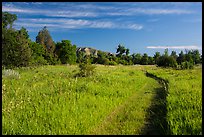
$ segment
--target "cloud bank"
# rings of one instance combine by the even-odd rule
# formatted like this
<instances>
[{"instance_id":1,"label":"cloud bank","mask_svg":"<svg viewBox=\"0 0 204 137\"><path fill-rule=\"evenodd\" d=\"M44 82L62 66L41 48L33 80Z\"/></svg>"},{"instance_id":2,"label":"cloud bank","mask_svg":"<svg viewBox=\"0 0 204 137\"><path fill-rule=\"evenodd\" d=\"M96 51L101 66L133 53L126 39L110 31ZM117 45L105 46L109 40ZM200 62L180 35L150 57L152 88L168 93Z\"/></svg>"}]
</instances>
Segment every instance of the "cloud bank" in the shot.
<instances>
[{"instance_id":1,"label":"cloud bank","mask_svg":"<svg viewBox=\"0 0 204 137\"><path fill-rule=\"evenodd\" d=\"M148 46L145 48L152 49L201 49L201 48L195 45L191 45L193 46Z\"/></svg>"}]
</instances>

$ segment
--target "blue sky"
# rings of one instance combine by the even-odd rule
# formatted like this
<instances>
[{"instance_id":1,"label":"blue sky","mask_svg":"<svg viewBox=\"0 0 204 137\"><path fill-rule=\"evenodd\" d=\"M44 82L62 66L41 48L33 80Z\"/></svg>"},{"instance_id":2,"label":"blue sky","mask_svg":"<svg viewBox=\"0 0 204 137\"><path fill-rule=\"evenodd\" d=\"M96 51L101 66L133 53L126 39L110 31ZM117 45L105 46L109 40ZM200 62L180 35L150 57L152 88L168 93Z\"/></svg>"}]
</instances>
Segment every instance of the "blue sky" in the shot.
<instances>
[{"instance_id":1,"label":"blue sky","mask_svg":"<svg viewBox=\"0 0 204 137\"><path fill-rule=\"evenodd\" d=\"M109 52L115 53L119 43L130 49L130 53L146 53L152 57L157 50L163 54L164 48L169 48L169 55L173 49L178 54L181 50L185 51L185 49L197 49L202 52L202 2L124 2L2 2L2 11L6 11L17 15L18 19L14 24L14 28L19 29L22 27L26 28L32 41L34 41L39 31L46 25L54 41L56 42L67 39L67 40L71 40L72 44L75 44L80 47L86 46Z\"/></svg>"}]
</instances>

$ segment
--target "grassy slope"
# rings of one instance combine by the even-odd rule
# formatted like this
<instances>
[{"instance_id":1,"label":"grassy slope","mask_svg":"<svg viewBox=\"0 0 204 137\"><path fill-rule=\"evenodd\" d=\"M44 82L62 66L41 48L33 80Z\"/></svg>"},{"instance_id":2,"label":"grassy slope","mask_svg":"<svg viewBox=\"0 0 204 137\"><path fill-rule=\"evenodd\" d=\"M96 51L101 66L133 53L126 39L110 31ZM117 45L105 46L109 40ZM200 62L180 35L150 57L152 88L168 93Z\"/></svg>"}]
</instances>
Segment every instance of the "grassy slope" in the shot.
<instances>
[{"instance_id":1,"label":"grassy slope","mask_svg":"<svg viewBox=\"0 0 204 137\"><path fill-rule=\"evenodd\" d=\"M128 111L137 110L129 113L130 114L128 124L122 124L123 129L122 132L114 131L106 131L102 133L117 134L138 134L144 123L145 116L147 112L145 112L146 108L150 105L150 101L153 94L146 96L141 88L149 88L144 86L150 79L146 77L142 71L143 67L127 67L119 66L115 67L97 66L97 72L94 77L84 78L74 78L73 76L79 69L75 66L45 66L30 70L19 70L21 77L19 80L6 78L3 78L3 90L2 129L2 133L5 134L88 134L95 133L96 130L107 118L110 115L121 106L126 107L130 105ZM126 115L126 109L118 111L122 112L121 116ZM131 123L131 120L135 120L135 124ZM118 122L114 117L112 121ZM138 129L133 129L135 125ZM135 102L137 106L134 105Z\"/></svg>"}]
</instances>

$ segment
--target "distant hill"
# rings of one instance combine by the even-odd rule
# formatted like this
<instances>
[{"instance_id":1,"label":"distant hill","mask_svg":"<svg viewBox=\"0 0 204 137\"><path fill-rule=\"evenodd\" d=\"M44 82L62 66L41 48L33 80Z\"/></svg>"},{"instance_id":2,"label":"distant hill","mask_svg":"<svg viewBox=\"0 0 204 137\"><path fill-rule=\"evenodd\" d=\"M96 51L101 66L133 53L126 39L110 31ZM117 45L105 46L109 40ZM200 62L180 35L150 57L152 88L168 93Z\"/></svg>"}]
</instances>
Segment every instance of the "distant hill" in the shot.
<instances>
[{"instance_id":1,"label":"distant hill","mask_svg":"<svg viewBox=\"0 0 204 137\"><path fill-rule=\"evenodd\" d=\"M103 51L95 49L96 48L86 47L77 47L76 51L77 53L80 52L80 51L85 53L85 55L92 55L97 57L98 55L98 51L100 51L107 54L108 55L114 55L115 57L115 54L108 52Z\"/></svg>"}]
</instances>

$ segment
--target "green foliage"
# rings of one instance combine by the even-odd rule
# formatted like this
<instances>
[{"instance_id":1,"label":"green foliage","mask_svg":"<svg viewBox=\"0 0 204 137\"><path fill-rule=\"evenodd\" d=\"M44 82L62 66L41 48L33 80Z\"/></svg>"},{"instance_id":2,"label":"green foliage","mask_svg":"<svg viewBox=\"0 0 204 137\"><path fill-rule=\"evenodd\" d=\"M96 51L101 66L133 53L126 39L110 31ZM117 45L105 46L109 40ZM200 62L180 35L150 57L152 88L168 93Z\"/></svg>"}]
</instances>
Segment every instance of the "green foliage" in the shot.
<instances>
[{"instance_id":1,"label":"green foliage","mask_svg":"<svg viewBox=\"0 0 204 137\"><path fill-rule=\"evenodd\" d=\"M20 30L6 29L5 27L2 34L2 65L8 68L27 66L28 66L31 59L31 50L29 47L30 41L28 38L28 33L25 28L21 28Z\"/></svg>"},{"instance_id":2,"label":"green foliage","mask_svg":"<svg viewBox=\"0 0 204 137\"><path fill-rule=\"evenodd\" d=\"M178 56L176 55L176 51L172 51L171 55L169 55L175 58L175 60L177 60Z\"/></svg>"},{"instance_id":3,"label":"green foliage","mask_svg":"<svg viewBox=\"0 0 204 137\"><path fill-rule=\"evenodd\" d=\"M132 59L134 64L140 64L141 60L142 57L140 53L134 54L136 53L132 54Z\"/></svg>"},{"instance_id":4,"label":"green foliage","mask_svg":"<svg viewBox=\"0 0 204 137\"><path fill-rule=\"evenodd\" d=\"M202 62L200 60L201 58L200 54L198 50L194 50L193 52L192 50L192 55L193 53L192 57L195 64L198 64Z\"/></svg>"},{"instance_id":5,"label":"green foliage","mask_svg":"<svg viewBox=\"0 0 204 137\"><path fill-rule=\"evenodd\" d=\"M77 76L82 77L88 77L94 75L95 71L96 66L95 68L95 66L88 63L80 63L79 65L80 71L77 75Z\"/></svg>"},{"instance_id":6,"label":"green foliage","mask_svg":"<svg viewBox=\"0 0 204 137\"><path fill-rule=\"evenodd\" d=\"M42 45L41 45L37 43L33 42L30 44L30 48L32 51L32 56L31 65L47 65L48 64L47 60L44 59L45 53L46 52Z\"/></svg>"},{"instance_id":7,"label":"green foliage","mask_svg":"<svg viewBox=\"0 0 204 137\"><path fill-rule=\"evenodd\" d=\"M149 56L148 59L148 65L154 65L154 58Z\"/></svg>"},{"instance_id":8,"label":"green foliage","mask_svg":"<svg viewBox=\"0 0 204 137\"><path fill-rule=\"evenodd\" d=\"M95 62L99 64L104 64L108 65L109 61L106 57L106 53L102 52L103 51L98 51L97 56L99 57L97 57Z\"/></svg>"},{"instance_id":9,"label":"green foliage","mask_svg":"<svg viewBox=\"0 0 204 137\"><path fill-rule=\"evenodd\" d=\"M109 65L116 65L118 64L114 61L109 61Z\"/></svg>"},{"instance_id":10,"label":"green foliage","mask_svg":"<svg viewBox=\"0 0 204 137\"><path fill-rule=\"evenodd\" d=\"M80 72L77 74L76 75L76 76L83 77L88 77L94 75L95 71L96 66L95 68L95 66L91 64L90 60L90 56L85 56L85 58L83 62L79 63Z\"/></svg>"},{"instance_id":11,"label":"green foliage","mask_svg":"<svg viewBox=\"0 0 204 137\"><path fill-rule=\"evenodd\" d=\"M155 64L158 64L159 57L161 56L160 53L161 52L156 52L153 58L154 58Z\"/></svg>"},{"instance_id":12,"label":"green foliage","mask_svg":"<svg viewBox=\"0 0 204 137\"><path fill-rule=\"evenodd\" d=\"M128 56L130 52L131 51L127 48L125 52L126 56Z\"/></svg>"},{"instance_id":13,"label":"green foliage","mask_svg":"<svg viewBox=\"0 0 204 137\"><path fill-rule=\"evenodd\" d=\"M56 46L56 53L61 61L62 64L75 64L77 59L76 52L76 45L72 45L71 42L72 41L66 40L62 40L62 41L57 43Z\"/></svg>"},{"instance_id":14,"label":"green foliage","mask_svg":"<svg viewBox=\"0 0 204 137\"><path fill-rule=\"evenodd\" d=\"M83 62L84 60L85 53L81 51L79 51L75 54L77 55L77 59L76 62L79 63Z\"/></svg>"},{"instance_id":15,"label":"green foliage","mask_svg":"<svg viewBox=\"0 0 204 137\"><path fill-rule=\"evenodd\" d=\"M14 14L13 14L6 12L2 12L2 28L5 28L9 26L10 29L12 29L12 26L15 20L17 20L17 16Z\"/></svg>"},{"instance_id":16,"label":"green foliage","mask_svg":"<svg viewBox=\"0 0 204 137\"><path fill-rule=\"evenodd\" d=\"M186 62L182 62L180 66L182 70L183 69L193 69L194 67L192 62L184 61Z\"/></svg>"},{"instance_id":17,"label":"green foliage","mask_svg":"<svg viewBox=\"0 0 204 137\"><path fill-rule=\"evenodd\" d=\"M167 56L163 55L159 57L157 64L158 66L167 67L171 67L176 68L177 66L177 64L176 59L172 56Z\"/></svg>"},{"instance_id":18,"label":"green foliage","mask_svg":"<svg viewBox=\"0 0 204 137\"><path fill-rule=\"evenodd\" d=\"M179 65L186 60L185 55L182 50L179 54L178 59L177 57L177 61Z\"/></svg>"},{"instance_id":19,"label":"green foliage","mask_svg":"<svg viewBox=\"0 0 204 137\"><path fill-rule=\"evenodd\" d=\"M116 53L118 53L117 56L120 57L126 52L126 48L120 44L119 43ZM129 50L129 49L128 48L128 50Z\"/></svg>"},{"instance_id":20,"label":"green foliage","mask_svg":"<svg viewBox=\"0 0 204 137\"><path fill-rule=\"evenodd\" d=\"M176 61L175 57L171 56L169 56L167 62L168 62L168 66L173 68L177 68L178 65Z\"/></svg>"},{"instance_id":21,"label":"green foliage","mask_svg":"<svg viewBox=\"0 0 204 137\"><path fill-rule=\"evenodd\" d=\"M61 64L60 60L59 60L57 55L53 53L51 53L46 50L45 53L45 55L43 55L44 59L46 60L48 64L52 65Z\"/></svg>"},{"instance_id":22,"label":"green foliage","mask_svg":"<svg viewBox=\"0 0 204 137\"><path fill-rule=\"evenodd\" d=\"M141 59L141 64L144 65L148 65L148 61L149 62L147 53L144 53Z\"/></svg>"}]
</instances>

